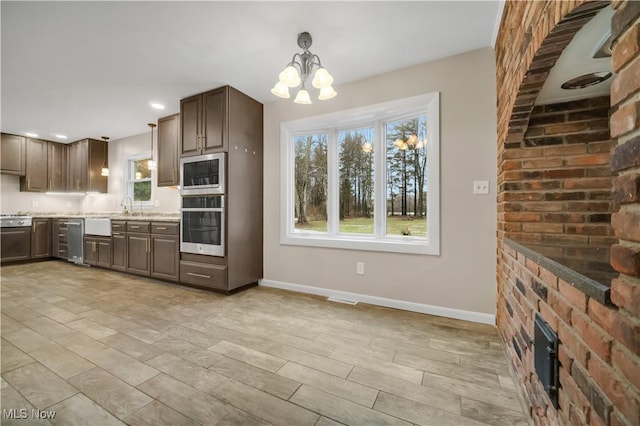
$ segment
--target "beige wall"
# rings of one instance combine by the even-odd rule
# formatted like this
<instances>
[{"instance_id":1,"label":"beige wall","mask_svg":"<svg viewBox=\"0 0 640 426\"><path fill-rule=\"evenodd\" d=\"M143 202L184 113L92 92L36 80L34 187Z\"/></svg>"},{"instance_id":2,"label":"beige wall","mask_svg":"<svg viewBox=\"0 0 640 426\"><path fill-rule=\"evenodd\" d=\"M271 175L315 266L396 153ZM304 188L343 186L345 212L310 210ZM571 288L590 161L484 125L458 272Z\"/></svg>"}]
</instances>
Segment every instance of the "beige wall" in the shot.
<instances>
[{"instance_id":1,"label":"beige wall","mask_svg":"<svg viewBox=\"0 0 640 426\"><path fill-rule=\"evenodd\" d=\"M108 188L109 193L87 196L51 195L40 193L19 192L19 177L1 174L0 183L0 209L3 214L13 214L19 212L92 212L121 211L120 203L123 197L124 190L123 173L125 157L150 150L150 137L149 132L109 142L109 164L110 172ZM145 211L166 212L177 212L179 208L179 194L176 188L156 188L156 181L154 176L153 185L154 197L160 205L154 207L145 208ZM154 136L154 142L156 142L157 132Z\"/></svg>"},{"instance_id":2,"label":"beige wall","mask_svg":"<svg viewBox=\"0 0 640 426\"><path fill-rule=\"evenodd\" d=\"M335 87L340 95L326 102L316 101L309 106L295 104L289 100L276 101L265 105L264 253L264 268L265 282L279 282L316 287L445 308L493 315L495 311L496 195L496 118L495 60L493 48L486 48ZM441 256L414 255L280 245L280 122L287 121L436 91L440 91L441 107L440 147L441 155ZM472 180L490 180L490 195L473 195ZM365 276L356 275L356 262L365 262Z\"/></svg>"}]
</instances>

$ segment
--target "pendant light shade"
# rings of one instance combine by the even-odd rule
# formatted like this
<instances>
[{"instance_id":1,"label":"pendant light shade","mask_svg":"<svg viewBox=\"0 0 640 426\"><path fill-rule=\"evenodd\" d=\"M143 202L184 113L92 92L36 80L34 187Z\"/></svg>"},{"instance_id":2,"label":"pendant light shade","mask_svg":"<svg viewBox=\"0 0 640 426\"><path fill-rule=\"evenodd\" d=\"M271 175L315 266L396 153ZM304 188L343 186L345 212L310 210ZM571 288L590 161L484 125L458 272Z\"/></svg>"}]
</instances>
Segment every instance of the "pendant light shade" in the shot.
<instances>
[{"instance_id":1,"label":"pendant light shade","mask_svg":"<svg viewBox=\"0 0 640 426\"><path fill-rule=\"evenodd\" d=\"M326 100L335 97L338 93L332 88L333 78L326 69L322 65L319 57L309 51L312 41L311 35L307 32L299 33L297 43L304 52L294 54L293 59L278 76L278 81L271 90L272 94L281 98L290 98L289 88L295 88L300 87L295 97L294 102L300 104L311 104L312 102L308 91L306 90L305 85L312 76L311 85L320 91L318 97L319 100Z\"/></svg>"},{"instance_id":2,"label":"pendant light shade","mask_svg":"<svg viewBox=\"0 0 640 426\"><path fill-rule=\"evenodd\" d=\"M148 162L148 169L151 170L155 170L156 168L156 163L154 160L153 139L153 130L156 126L156 124L152 123L148 123L149 128L150 126L151 140L151 158Z\"/></svg>"},{"instance_id":3,"label":"pendant light shade","mask_svg":"<svg viewBox=\"0 0 640 426\"><path fill-rule=\"evenodd\" d=\"M101 171L101 176L109 177L108 158L108 150L107 145L109 138L109 137L104 136L100 137L103 139L104 143L104 157L102 166Z\"/></svg>"}]
</instances>

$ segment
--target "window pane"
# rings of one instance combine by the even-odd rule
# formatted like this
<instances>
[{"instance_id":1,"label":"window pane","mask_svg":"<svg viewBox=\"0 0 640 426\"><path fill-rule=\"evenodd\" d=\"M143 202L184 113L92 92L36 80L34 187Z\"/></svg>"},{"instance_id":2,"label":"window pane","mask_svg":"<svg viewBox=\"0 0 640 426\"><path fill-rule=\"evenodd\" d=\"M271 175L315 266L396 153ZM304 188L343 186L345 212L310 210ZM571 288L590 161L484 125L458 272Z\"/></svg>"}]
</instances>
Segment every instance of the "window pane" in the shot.
<instances>
[{"instance_id":1,"label":"window pane","mask_svg":"<svg viewBox=\"0 0 640 426\"><path fill-rule=\"evenodd\" d=\"M294 169L295 188L294 223L295 229L308 231L327 232L327 134L310 134L294 136L294 148L295 160Z\"/></svg>"},{"instance_id":2,"label":"window pane","mask_svg":"<svg viewBox=\"0 0 640 426\"><path fill-rule=\"evenodd\" d=\"M386 235L408 235L426 237L427 188L426 169L427 162L426 133L426 114L417 117L386 123L387 186L387 220Z\"/></svg>"},{"instance_id":3,"label":"window pane","mask_svg":"<svg viewBox=\"0 0 640 426\"><path fill-rule=\"evenodd\" d=\"M339 233L374 234L374 162L373 157L374 127L338 132L339 160Z\"/></svg>"},{"instance_id":4,"label":"window pane","mask_svg":"<svg viewBox=\"0 0 640 426\"><path fill-rule=\"evenodd\" d=\"M133 182L133 201L150 201L151 197L151 181L146 181L142 182Z\"/></svg>"},{"instance_id":5,"label":"window pane","mask_svg":"<svg viewBox=\"0 0 640 426\"><path fill-rule=\"evenodd\" d=\"M134 179L137 180L151 178L151 170L149 170L148 165L149 158L145 159L139 160L134 161Z\"/></svg>"}]
</instances>

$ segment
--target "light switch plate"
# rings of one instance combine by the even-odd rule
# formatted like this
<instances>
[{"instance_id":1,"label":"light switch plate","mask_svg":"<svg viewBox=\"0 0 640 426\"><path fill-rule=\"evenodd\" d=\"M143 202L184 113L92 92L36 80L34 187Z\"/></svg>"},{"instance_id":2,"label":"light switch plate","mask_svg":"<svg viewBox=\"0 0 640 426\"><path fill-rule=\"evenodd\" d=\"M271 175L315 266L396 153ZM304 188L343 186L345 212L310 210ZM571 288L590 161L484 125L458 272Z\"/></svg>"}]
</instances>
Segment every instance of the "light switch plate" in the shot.
<instances>
[{"instance_id":1,"label":"light switch plate","mask_svg":"<svg viewBox=\"0 0 640 426\"><path fill-rule=\"evenodd\" d=\"M489 181L485 180L480 181L480 180L473 182L473 193L476 194L489 194Z\"/></svg>"}]
</instances>

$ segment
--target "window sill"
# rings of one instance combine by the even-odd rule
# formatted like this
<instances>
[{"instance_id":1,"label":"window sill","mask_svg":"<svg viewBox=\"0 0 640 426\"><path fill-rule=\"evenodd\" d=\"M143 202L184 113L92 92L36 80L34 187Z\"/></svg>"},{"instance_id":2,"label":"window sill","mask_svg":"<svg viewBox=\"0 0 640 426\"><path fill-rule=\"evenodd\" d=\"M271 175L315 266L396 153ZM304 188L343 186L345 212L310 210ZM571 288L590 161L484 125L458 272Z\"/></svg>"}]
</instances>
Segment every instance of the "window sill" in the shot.
<instances>
[{"instance_id":1,"label":"window sill","mask_svg":"<svg viewBox=\"0 0 640 426\"><path fill-rule=\"evenodd\" d=\"M293 235L283 236L280 241L282 245L289 245L341 249L386 252L412 254L439 255L439 246L430 242L425 238L413 237L409 236L403 237L383 239L377 239L367 236L352 236L330 237L326 235L315 235L312 233L304 233L303 232Z\"/></svg>"}]
</instances>

